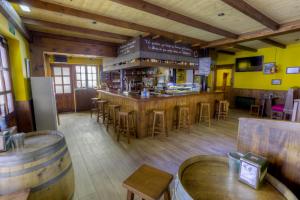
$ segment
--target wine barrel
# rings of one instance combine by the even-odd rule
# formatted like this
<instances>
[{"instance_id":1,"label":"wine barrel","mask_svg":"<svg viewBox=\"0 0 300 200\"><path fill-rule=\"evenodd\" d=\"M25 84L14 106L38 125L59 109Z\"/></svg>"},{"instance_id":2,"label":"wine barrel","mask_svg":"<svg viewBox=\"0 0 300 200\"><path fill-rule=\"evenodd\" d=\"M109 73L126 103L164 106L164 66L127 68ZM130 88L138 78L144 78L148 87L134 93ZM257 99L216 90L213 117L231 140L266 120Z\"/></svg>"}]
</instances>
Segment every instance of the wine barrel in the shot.
<instances>
[{"instance_id":1,"label":"wine barrel","mask_svg":"<svg viewBox=\"0 0 300 200\"><path fill-rule=\"evenodd\" d=\"M4 153L0 153L0 195L5 195L26 189L30 189L29 200L67 200L72 199L74 191L74 173L70 155L63 134L57 131L42 131L38 132L26 133L24 148L17 150L13 150Z\"/></svg>"},{"instance_id":2,"label":"wine barrel","mask_svg":"<svg viewBox=\"0 0 300 200\"><path fill-rule=\"evenodd\" d=\"M238 173L229 167L228 158L220 156L195 156L183 162L179 168L175 181L175 188L173 196L173 200L214 199L251 199L270 200L268 199L297 200L296 196L284 185L275 178L268 174L266 176L264 184L257 190L255 190L248 186L238 181Z\"/></svg>"}]
</instances>

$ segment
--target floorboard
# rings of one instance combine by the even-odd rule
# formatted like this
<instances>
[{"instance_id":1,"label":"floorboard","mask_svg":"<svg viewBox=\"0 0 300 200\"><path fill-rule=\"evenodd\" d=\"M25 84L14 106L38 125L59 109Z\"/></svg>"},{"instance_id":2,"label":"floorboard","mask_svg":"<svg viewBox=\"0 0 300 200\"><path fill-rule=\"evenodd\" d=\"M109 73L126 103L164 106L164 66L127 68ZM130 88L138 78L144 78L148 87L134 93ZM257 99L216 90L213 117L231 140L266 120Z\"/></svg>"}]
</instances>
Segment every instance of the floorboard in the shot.
<instances>
[{"instance_id":1,"label":"floorboard","mask_svg":"<svg viewBox=\"0 0 300 200\"><path fill-rule=\"evenodd\" d=\"M226 155L228 152L236 150L236 140L238 125L238 117L243 116L249 116L244 112L235 110L230 113L230 117L226 120L217 121L213 120L211 129L204 124L194 125L188 135L185 130L177 130L169 133L169 137L158 136L154 138L137 139L133 139L130 145L126 144L127 140L123 138L120 143L116 142L116 137L112 130L107 131L103 125L97 123L95 118L90 118L89 113L82 113L60 114L61 124L59 128L65 135L71 155L75 172L76 186L74 200L120 200L126 198L126 191L122 186L122 182L137 168L144 163L151 165L171 173L175 175L181 163L190 157L202 154L207 154Z\"/></svg>"}]
</instances>

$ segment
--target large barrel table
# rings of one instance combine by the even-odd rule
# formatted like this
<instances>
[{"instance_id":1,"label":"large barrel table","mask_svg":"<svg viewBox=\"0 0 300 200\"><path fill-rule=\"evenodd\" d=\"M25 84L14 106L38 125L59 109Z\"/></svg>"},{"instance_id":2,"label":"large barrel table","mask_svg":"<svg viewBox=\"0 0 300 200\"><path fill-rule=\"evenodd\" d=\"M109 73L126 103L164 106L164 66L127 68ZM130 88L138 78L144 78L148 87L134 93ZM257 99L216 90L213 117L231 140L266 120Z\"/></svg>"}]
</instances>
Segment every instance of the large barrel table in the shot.
<instances>
[{"instance_id":1,"label":"large barrel table","mask_svg":"<svg viewBox=\"0 0 300 200\"><path fill-rule=\"evenodd\" d=\"M63 134L57 131L43 131L39 132L26 133L24 148L17 150L13 150L4 153L0 153L0 195L5 195L26 189L30 189L29 200L67 200L72 199L74 191L74 174L70 155Z\"/></svg>"},{"instance_id":2,"label":"large barrel table","mask_svg":"<svg viewBox=\"0 0 300 200\"><path fill-rule=\"evenodd\" d=\"M203 199L208 200L220 199L224 200L228 199L243 200L283 200L297 200L294 194L280 182L275 178L268 174L267 175L265 181L260 188L256 190L238 181L238 174L235 172L229 169L228 158L220 156L197 156L189 159L182 163L177 174L175 182L175 191L173 197L176 200L199 200Z\"/></svg>"}]
</instances>

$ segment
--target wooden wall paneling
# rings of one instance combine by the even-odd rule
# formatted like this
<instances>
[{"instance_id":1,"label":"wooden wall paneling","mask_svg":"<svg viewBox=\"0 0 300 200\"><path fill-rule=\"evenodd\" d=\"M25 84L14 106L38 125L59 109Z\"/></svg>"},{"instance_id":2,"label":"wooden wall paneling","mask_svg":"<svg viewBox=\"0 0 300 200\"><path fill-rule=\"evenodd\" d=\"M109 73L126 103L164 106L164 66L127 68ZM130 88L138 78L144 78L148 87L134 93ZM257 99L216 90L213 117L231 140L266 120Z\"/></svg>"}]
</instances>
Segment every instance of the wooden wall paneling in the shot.
<instances>
[{"instance_id":1,"label":"wooden wall paneling","mask_svg":"<svg viewBox=\"0 0 300 200\"><path fill-rule=\"evenodd\" d=\"M258 154L267 158L270 163L268 171L270 173L285 184L300 198L300 162L299 158L300 152L300 123L274 120L266 120L250 118L239 118L238 145L238 151L245 152L252 152Z\"/></svg>"}]
</instances>

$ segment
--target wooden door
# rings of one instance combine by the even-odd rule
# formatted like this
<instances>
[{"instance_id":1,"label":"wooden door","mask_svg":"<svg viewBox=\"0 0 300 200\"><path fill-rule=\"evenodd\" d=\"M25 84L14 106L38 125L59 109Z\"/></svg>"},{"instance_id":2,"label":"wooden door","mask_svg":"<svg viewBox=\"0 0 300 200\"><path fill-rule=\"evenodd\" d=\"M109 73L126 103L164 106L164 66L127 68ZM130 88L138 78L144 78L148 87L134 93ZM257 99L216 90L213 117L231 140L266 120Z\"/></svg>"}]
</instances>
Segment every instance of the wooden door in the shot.
<instances>
[{"instance_id":1,"label":"wooden door","mask_svg":"<svg viewBox=\"0 0 300 200\"><path fill-rule=\"evenodd\" d=\"M222 90L225 91L226 89L227 83L228 73L223 73L223 77Z\"/></svg>"},{"instance_id":2,"label":"wooden door","mask_svg":"<svg viewBox=\"0 0 300 200\"><path fill-rule=\"evenodd\" d=\"M74 104L73 83L73 77L72 79L73 70L72 66L64 65L56 65L52 66L52 74L54 81L54 86L56 98L58 112L73 112L74 110Z\"/></svg>"}]
</instances>

